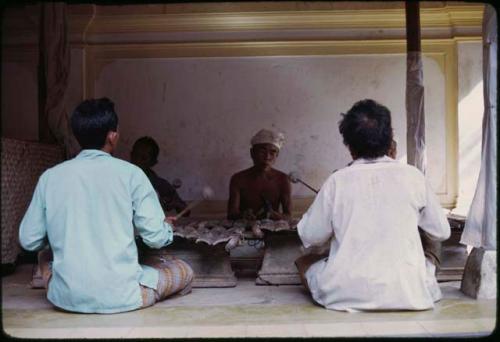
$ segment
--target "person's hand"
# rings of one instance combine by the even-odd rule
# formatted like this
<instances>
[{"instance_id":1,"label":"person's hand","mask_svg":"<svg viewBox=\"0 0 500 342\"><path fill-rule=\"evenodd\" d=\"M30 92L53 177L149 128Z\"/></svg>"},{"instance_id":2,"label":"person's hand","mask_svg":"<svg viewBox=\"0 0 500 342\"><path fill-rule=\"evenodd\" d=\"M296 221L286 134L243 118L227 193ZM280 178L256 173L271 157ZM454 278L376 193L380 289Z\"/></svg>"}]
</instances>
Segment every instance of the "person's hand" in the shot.
<instances>
[{"instance_id":1,"label":"person's hand","mask_svg":"<svg viewBox=\"0 0 500 342\"><path fill-rule=\"evenodd\" d=\"M258 217L254 214L252 209L248 209L244 211L242 215L242 218L248 220L256 220L257 218Z\"/></svg>"},{"instance_id":2,"label":"person's hand","mask_svg":"<svg viewBox=\"0 0 500 342\"><path fill-rule=\"evenodd\" d=\"M273 220L283 220L284 218L284 216L278 212L274 211L275 210L270 210L269 214L270 212L269 218Z\"/></svg>"},{"instance_id":3,"label":"person's hand","mask_svg":"<svg viewBox=\"0 0 500 342\"><path fill-rule=\"evenodd\" d=\"M257 220L257 216L251 213L252 214L248 214L243 217L245 219L251 221Z\"/></svg>"},{"instance_id":4,"label":"person's hand","mask_svg":"<svg viewBox=\"0 0 500 342\"><path fill-rule=\"evenodd\" d=\"M168 216L165 218L165 222L169 223L170 225L174 226L174 222L178 219L174 216Z\"/></svg>"}]
</instances>

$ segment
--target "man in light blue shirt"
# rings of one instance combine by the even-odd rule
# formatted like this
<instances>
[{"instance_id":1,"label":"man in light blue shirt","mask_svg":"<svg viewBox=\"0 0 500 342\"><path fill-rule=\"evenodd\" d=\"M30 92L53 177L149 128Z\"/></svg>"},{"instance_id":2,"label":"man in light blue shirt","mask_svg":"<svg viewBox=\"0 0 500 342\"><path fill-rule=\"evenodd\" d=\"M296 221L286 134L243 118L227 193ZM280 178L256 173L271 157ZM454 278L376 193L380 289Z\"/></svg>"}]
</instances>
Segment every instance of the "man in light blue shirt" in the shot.
<instances>
[{"instance_id":1,"label":"man in light blue shirt","mask_svg":"<svg viewBox=\"0 0 500 342\"><path fill-rule=\"evenodd\" d=\"M20 225L19 237L22 247L31 251L41 250L48 244L52 250L53 260L50 268L42 256L40 265L48 290L47 297L55 306L70 311L89 313L112 313L132 310L148 306L176 292L184 294L190 292L193 273L190 267L181 260L173 258L152 266L139 265L133 227L150 248L163 248L173 241L172 223L167 221L155 191L143 171L134 165L111 156L116 147L119 137L117 116L112 102L106 98L83 101L75 110L71 119L73 132L83 150L74 158L47 170L41 175L29 207Z\"/></svg>"}]
</instances>

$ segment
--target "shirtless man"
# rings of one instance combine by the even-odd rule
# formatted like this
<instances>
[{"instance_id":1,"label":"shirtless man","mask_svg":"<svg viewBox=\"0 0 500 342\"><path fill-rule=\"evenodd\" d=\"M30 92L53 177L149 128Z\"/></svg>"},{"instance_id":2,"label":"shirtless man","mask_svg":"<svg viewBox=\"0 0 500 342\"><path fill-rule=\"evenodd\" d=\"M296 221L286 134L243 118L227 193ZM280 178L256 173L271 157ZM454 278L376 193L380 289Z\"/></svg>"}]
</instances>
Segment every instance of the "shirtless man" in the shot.
<instances>
[{"instance_id":1,"label":"shirtless man","mask_svg":"<svg viewBox=\"0 0 500 342\"><path fill-rule=\"evenodd\" d=\"M289 219L291 215L291 185L288 176L284 173L272 167L278 156L285 139L283 134L268 130L262 128L251 140L252 147L250 152L254 165L233 175L230 182L230 191L228 205L228 219L261 219L266 218L276 220L285 219ZM282 210L280 213L280 205Z\"/></svg>"}]
</instances>

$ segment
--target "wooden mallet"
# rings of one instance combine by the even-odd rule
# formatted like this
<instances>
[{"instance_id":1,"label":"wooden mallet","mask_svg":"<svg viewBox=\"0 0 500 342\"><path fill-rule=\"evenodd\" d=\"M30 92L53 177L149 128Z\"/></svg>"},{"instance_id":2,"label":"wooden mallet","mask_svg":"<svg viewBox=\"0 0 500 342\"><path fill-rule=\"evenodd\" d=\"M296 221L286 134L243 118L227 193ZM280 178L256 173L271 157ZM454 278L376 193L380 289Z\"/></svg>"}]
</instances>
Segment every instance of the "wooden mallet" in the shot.
<instances>
[{"instance_id":1,"label":"wooden mallet","mask_svg":"<svg viewBox=\"0 0 500 342\"><path fill-rule=\"evenodd\" d=\"M207 186L204 186L202 192L202 198L204 199L192 201L193 202L189 203L187 207L180 212L175 216L175 219L179 219L181 217L187 212L191 210L197 206L205 200L207 200L213 197L214 193L214 192L211 187Z\"/></svg>"},{"instance_id":2,"label":"wooden mallet","mask_svg":"<svg viewBox=\"0 0 500 342\"><path fill-rule=\"evenodd\" d=\"M300 183L302 184L311 190L316 193L318 193L318 190L315 189L303 181L299 178L297 173L296 172L292 172L289 174L289 178L292 183Z\"/></svg>"}]
</instances>

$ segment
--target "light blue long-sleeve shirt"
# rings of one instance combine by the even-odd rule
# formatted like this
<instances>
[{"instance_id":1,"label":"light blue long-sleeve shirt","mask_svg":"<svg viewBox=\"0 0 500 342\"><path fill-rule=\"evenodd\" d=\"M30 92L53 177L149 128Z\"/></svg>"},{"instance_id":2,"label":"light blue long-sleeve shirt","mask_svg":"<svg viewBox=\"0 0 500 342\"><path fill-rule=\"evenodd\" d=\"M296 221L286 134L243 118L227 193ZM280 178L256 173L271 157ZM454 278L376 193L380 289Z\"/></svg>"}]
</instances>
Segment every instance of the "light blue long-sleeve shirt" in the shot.
<instances>
[{"instance_id":1,"label":"light blue long-sleeve shirt","mask_svg":"<svg viewBox=\"0 0 500 342\"><path fill-rule=\"evenodd\" d=\"M91 313L111 313L133 310L142 306L140 284L155 289L158 282L158 271L153 268L139 264L134 235L134 227L145 243L153 248L160 248L170 244L173 238L172 227L164 221L165 217L156 193L148 179L141 169L130 163L113 157L109 154L100 150L83 150L78 156L45 171L40 177L29 207L20 225L19 238L22 247L31 251L42 249L48 242L53 252L52 277L49 283L47 298L56 306L71 311Z\"/></svg>"}]
</instances>

